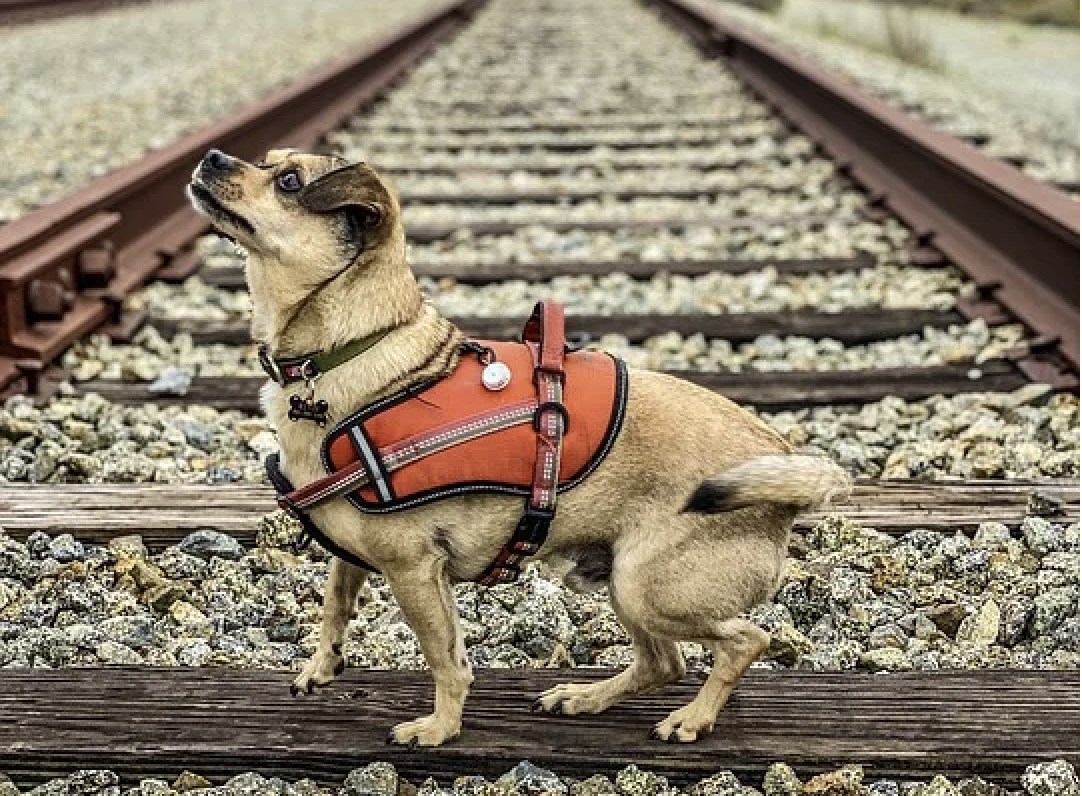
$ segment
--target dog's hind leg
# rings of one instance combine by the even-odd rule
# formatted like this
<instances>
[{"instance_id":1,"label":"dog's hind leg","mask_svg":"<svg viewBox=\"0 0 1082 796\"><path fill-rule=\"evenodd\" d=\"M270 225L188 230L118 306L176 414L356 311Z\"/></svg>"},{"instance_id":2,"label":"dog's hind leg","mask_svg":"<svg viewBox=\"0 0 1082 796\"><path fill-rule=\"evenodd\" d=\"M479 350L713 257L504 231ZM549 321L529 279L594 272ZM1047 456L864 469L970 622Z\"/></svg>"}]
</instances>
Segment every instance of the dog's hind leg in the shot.
<instances>
[{"instance_id":1,"label":"dog's hind leg","mask_svg":"<svg viewBox=\"0 0 1082 796\"><path fill-rule=\"evenodd\" d=\"M680 679L686 673L683 656L676 642L651 635L622 612L614 596L613 605L618 617L632 638L634 660L628 668L616 676L599 682L561 684L543 693L534 704L533 710L572 715L602 712L627 697L649 691Z\"/></svg>"},{"instance_id":2,"label":"dog's hind leg","mask_svg":"<svg viewBox=\"0 0 1082 796\"><path fill-rule=\"evenodd\" d=\"M385 575L393 595L419 641L426 660L432 672L436 687L434 711L430 715L396 725L389 734L387 742L412 746L436 746L459 735L464 702L473 679L466 655L465 645L443 557L427 558L406 570L386 570Z\"/></svg>"},{"instance_id":3,"label":"dog's hind leg","mask_svg":"<svg viewBox=\"0 0 1082 796\"><path fill-rule=\"evenodd\" d=\"M672 713L655 727L652 734L656 738L666 741L692 742L713 729L717 717L740 678L751 664L766 650L769 644L769 635L749 621L737 618L719 623L714 638L700 640L713 651L715 665L694 701Z\"/></svg>"},{"instance_id":4,"label":"dog's hind leg","mask_svg":"<svg viewBox=\"0 0 1082 796\"><path fill-rule=\"evenodd\" d=\"M332 561L324 592L323 615L318 648L291 685L291 694L311 693L315 687L329 684L346 667L342 652L345 632L354 612L358 593L369 572L335 557Z\"/></svg>"}]
</instances>

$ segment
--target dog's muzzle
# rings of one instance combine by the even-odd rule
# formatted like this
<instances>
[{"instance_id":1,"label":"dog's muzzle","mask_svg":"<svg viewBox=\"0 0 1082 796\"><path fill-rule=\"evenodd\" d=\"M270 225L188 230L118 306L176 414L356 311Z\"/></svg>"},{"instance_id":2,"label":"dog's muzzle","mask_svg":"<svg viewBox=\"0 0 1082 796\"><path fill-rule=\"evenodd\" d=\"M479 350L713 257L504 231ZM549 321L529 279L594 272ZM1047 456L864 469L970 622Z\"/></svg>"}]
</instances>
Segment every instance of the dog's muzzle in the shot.
<instances>
[{"instance_id":1,"label":"dog's muzzle","mask_svg":"<svg viewBox=\"0 0 1082 796\"><path fill-rule=\"evenodd\" d=\"M206 154L200 164L200 173L211 179L229 175L237 169L237 163L235 159L216 149L211 149Z\"/></svg>"}]
</instances>

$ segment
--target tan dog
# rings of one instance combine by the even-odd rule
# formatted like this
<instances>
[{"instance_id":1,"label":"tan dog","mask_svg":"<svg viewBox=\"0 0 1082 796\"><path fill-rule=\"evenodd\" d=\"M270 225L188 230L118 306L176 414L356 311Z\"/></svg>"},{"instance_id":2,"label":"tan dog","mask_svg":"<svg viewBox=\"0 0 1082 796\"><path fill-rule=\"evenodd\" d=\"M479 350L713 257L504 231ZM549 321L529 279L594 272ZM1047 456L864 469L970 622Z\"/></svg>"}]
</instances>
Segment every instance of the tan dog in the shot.
<instances>
[{"instance_id":1,"label":"tan dog","mask_svg":"<svg viewBox=\"0 0 1082 796\"><path fill-rule=\"evenodd\" d=\"M782 576L790 527L799 509L821 504L848 487L847 476L828 460L790 454L787 444L760 420L721 396L661 373L631 370L626 420L610 453L590 477L563 495L547 541L539 554L578 587L608 585L615 612L633 640L634 662L627 670L604 682L561 685L540 695L536 709L571 714L600 712L628 697L680 679L685 669L678 641L698 641L713 653L715 666L696 698L654 727L656 738L691 742L710 730L741 675L768 646L768 635L738 615L773 596ZM406 243L398 202L372 168L333 157L274 151L255 166L212 150L196 170L188 191L196 208L248 252L247 275L254 307L251 331L279 357L320 352L386 329L391 332L367 352L319 378L319 393L336 419L408 385L453 370L464 336L424 300L406 259ZM472 680L450 584L479 575L510 536L523 506L520 498L503 495L457 496L394 514L364 515L341 498L311 511L313 518L335 543L379 567L420 643L435 680L434 713L394 727L389 740L401 744L438 745L459 734L464 700ZM343 667L342 642L365 571L335 558L327 584L320 645L294 683L303 690L329 683ZM324 432L313 423L288 421L289 397L300 390L269 383L263 394L265 409L280 438L285 473L299 487L325 475L318 453Z\"/></svg>"}]
</instances>

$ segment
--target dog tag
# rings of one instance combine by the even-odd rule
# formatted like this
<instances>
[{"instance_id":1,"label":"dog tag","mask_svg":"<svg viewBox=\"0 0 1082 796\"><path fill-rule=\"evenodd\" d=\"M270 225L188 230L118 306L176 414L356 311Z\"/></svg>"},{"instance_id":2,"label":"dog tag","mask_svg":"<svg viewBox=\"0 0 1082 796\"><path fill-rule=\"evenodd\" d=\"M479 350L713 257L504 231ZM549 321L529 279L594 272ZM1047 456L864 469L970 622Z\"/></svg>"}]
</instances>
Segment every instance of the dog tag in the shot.
<instances>
[{"instance_id":1,"label":"dog tag","mask_svg":"<svg viewBox=\"0 0 1082 796\"><path fill-rule=\"evenodd\" d=\"M494 361L485 366L481 375L481 379L484 387L495 392L504 389L510 382L512 374L510 368L502 362Z\"/></svg>"}]
</instances>

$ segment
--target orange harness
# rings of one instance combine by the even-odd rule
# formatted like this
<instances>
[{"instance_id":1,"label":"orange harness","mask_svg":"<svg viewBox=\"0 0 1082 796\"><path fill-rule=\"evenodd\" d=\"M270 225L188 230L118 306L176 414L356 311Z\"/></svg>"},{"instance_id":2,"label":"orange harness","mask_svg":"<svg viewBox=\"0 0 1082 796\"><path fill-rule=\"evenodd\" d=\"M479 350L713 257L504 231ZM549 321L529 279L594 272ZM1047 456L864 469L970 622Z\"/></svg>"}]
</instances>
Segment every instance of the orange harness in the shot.
<instances>
[{"instance_id":1,"label":"orange harness","mask_svg":"<svg viewBox=\"0 0 1082 796\"><path fill-rule=\"evenodd\" d=\"M268 473L277 490L279 505L301 519L307 530L331 552L354 564L373 568L330 542L305 514L310 508L343 496L364 513L390 513L451 496L472 493L498 493L527 496L526 507L508 543L477 580L485 585L516 579L521 561L542 547L555 512L557 494L578 484L600 464L616 439L626 407L627 381L624 363L602 352L566 351L563 310L559 304L539 302L525 328L522 343L475 341L466 344L466 352L450 375L412 387L362 409L336 424L324 439L321 454L329 475L295 491L278 469L276 456L268 461Z\"/></svg>"}]
</instances>

